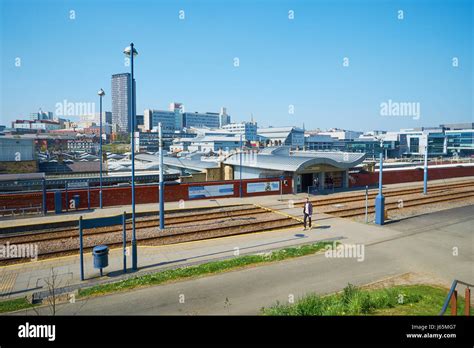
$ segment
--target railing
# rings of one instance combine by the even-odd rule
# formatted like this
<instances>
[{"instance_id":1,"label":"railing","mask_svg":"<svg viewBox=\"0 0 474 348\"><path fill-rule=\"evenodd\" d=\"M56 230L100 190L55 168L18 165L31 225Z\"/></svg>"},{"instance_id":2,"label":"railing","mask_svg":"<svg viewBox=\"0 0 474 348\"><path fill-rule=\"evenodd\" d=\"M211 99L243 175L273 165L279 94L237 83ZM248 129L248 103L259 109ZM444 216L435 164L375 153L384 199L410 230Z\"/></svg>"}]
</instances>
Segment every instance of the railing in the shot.
<instances>
[{"instance_id":1,"label":"railing","mask_svg":"<svg viewBox=\"0 0 474 348\"><path fill-rule=\"evenodd\" d=\"M466 286L465 293L465 302L464 315L469 317L470 313L470 287L474 287L474 285L464 282L458 280L454 280L452 284L449 292L446 298L442 308L439 314L440 316L444 315L447 309L449 304L451 304L451 315L456 316L457 314L457 292L456 288L458 284L462 284Z\"/></svg>"},{"instance_id":2,"label":"railing","mask_svg":"<svg viewBox=\"0 0 474 348\"><path fill-rule=\"evenodd\" d=\"M42 211L42 205L29 205L31 206L23 207L19 207L7 208L6 206L0 207L0 216L2 217L9 216L13 217L17 215L23 216L24 215L31 213L40 214Z\"/></svg>"}]
</instances>

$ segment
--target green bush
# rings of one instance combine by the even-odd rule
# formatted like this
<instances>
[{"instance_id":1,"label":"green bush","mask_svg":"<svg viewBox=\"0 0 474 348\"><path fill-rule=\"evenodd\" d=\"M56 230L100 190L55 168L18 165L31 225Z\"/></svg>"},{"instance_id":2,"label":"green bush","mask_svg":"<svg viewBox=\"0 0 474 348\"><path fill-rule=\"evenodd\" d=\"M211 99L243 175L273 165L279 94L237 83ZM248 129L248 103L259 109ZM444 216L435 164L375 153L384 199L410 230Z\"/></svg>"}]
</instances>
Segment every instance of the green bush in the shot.
<instances>
[{"instance_id":1,"label":"green bush","mask_svg":"<svg viewBox=\"0 0 474 348\"><path fill-rule=\"evenodd\" d=\"M302 316L317 315L315 316L328 315L340 316L343 315L367 315L372 314L379 309L392 308L398 305L414 304L422 300L423 296L417 292L412 293L407 291L402 287L396 287L387 289L369 290L362 290L349 283L341 293L331 295L323 297L315 294L311 294L303 297L293 304L287 305L282 305L278 303L274 306L267 308L261 308L264 315L289 315ZM404 300L399 303L400 296Z\"/></svg>"}]
</instances>

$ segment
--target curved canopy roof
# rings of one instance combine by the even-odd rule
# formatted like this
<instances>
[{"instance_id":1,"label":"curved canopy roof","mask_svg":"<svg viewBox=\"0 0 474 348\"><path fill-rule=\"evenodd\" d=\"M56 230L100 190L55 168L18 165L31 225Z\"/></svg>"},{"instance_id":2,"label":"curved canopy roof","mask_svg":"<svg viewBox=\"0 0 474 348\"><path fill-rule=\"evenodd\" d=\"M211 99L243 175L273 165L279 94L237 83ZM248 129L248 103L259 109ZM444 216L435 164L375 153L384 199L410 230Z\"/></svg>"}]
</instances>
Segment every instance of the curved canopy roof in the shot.
<instances>
[{"instance_id":1,"label":"curved canopy roof","mask_svg":"<svg viewBox=\"0 0 474 348\"><path fill-rule=\"evenodd\" d=\"M265 151L265 153L253 154L242 154L242 166L270 170L297 172L305 170L307 168L317 165L329 165L341 169L349 169L363 162L366 154L362 153L319 151L305 151L290 153L285 147ZM234 154L226 159L223 163L231 165L240 165L240 158L239 154Z\"/></svg>"}]
</instances>

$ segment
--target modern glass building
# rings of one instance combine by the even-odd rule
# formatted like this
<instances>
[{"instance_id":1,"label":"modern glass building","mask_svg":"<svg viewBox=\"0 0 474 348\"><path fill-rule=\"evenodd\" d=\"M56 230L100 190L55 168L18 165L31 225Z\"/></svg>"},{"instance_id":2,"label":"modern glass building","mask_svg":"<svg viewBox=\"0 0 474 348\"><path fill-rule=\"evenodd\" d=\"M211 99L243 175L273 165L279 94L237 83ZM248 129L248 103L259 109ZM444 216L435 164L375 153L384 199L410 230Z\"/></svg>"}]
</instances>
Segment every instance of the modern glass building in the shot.
<instances>
[{"instance_id":1,"label":"modern glass building","mask_svg":"<svg viewBox=\"0 0 474 348\"><path fill-rule=\"evenodd\" d=\"M195 112L193 113L185 112L182 114L183 120L183 127L195 127L200 128L204 127L211 128L219 128L221 123L221 118L219 113L209 113L211 112L203 113Z\"/></svg>"},{"instance_id":2,"label":"modern glass building","mask_svg":"<svg viewBox=\"0 0 474 348\"><path fill-rule=\"evenodd\" d=\"M474 155L474 129L465 129L463 130L449 130L445 131L447 142L447 151L448 155L453 155L456 153L460 156L470 156Z\"/></svg>"},{"instance_id":3,"label":"modern glass building","mask_svg":"<svg viewBox=\"0 0 474 348\"><path fill-rule=\"evenodd\" d=\"M112 95L112 120L113 124L117 126L117 130L121 132L130 132L130 114L131 108L130 81L131 77L130 73L112 74L112 83L111 87Z\"/></svg>"},{"instance_id":4,"label":"modern glass building","mask_svg":"<svg viewBox=\"0 0 474 348\"><path fill-rule=\"evenodd\" d=\"M382 147L379 140L375 139L355 139L352 141L346 141L344 151L353 152L365 153L367 158L377 159L380 155L381 152L385 158L398 157L399 147L399 141L395 140L385 140Z\"/></svg>"},{"instance_id":5,"label":"modern glass building","mask_svg":"<svg viewBox=\"0 0 474 348\"><path fill-rule=\"evenodd\" d=\"M406 131L400 133L400 138L401 154L405 156L424 156L424 147L426 144L426 136L428 143L428 156L441 156L446 155L446 137L442 130L435 131Z\"/></svg>"},{"instance_id":6,"label":"modern glass building","mask_svg":"<svg viewBox=\"0 0 474 348\"><path fill-rule=\"evenodd\" d=\"M171 103L169 110L158 110L146 109L144 113L144 129L151 132L161 121L164 131L179 131L183 129L192 127L197 128L212 128L210 129L219 128L225 122L230 122L230 116L226 114L225 108L222 108L221 113L205 112L207 113L191 112L183 112L183 107L181 103Z\"/></svg>"},{"instance_id":7,"label":"modern glass building","mask_svg":"<svg viewBox=\"0 0 474 348\"><path fill-rule=\"evenodd\" d=\"M160 121L164 131L169 131L174 132L172 131L178 130L177 125L180 122L177 122L176 118L181 117L179 113L174 111L154 110L146 109L144 112L144 126L145 130L150 131L159 126Z\"/></svg>"}]
</instances>

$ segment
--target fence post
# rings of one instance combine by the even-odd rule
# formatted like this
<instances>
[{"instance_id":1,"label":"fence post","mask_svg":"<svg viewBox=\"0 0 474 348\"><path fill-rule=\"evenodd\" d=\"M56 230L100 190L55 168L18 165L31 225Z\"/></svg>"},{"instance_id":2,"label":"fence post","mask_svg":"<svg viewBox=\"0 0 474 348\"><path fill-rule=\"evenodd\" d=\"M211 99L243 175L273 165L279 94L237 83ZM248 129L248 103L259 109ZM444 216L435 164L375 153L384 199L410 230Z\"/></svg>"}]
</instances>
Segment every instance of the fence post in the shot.
<instances>
[{"instance_id":1,"label":"fence post","mask_svg":"<svg viewBox=\"0 0 474 348\"><path fill-rule=\"evenodd\" d=\"M79 221L79 233L80 251L80 271L81 281L84 281L84 269L83 250L83 231L82 220L82 216L80 216Z\"/></svg>"},{"instance_id":2,"label":"fence post","mask_svg":"<svg viewBox=\"0 0 474 348\"><path fill-rule=\"evenodd\" d=\"M452 294L450 302L451 306L451 315L456 316L457 314L457 290L454 290L453 294Z\"/></svg>"},{"instance_id":3,"label":"fence post","mask_svg":"<svg viewBox=\"0 0 474 348\"><path fill-rule=\"evenodd\" d=\"M368 223L368 187L366 184L365 197L365 223Z\"/></svg>"},{"instance_id":4,"label":"fence post","mask_svg":"<svg viewBox=\"0 0 474 348\"><path fill-rule=\"evenodd\" d=\"M90 197L90 183L91 182L87 181L87 191L88 189L87 194L88 206L88 210L92 209L91 208Z\"/></svg>"},{"instance_id":5,"label":"fence post","mask_svg":"<svg viewBox=\"0 0 474 348\"><path fill-rule=\"evenodd\" d=\"M66 180L65 185L65 194L66 208L67 213L69 209L68 194L68 183Z\"/></svg>"},{"instance_id":6,"label":"fence post","mask_svg":"<svg viewBox=\"0 0 474 348\"><path fill-rule=\"evenodd\" d=\"M126 223L126 212L124 211L122 216L123 234L123 270L125 274L127 272L126 263Z\"/></svg>"},{"instance_id":7,"label":"fence post","mask_svg":"<svg viewBox=\"0 0 474 348\"><path fill-rule=\"evenodd\" d=\"M42 196L43 211L43 215L46 215L47 213L47 195L46 180L47 179L43 178L42 182L43 198Z\"/></svg>"},{"instance_id":8,"label":"fence post","mask_svg":"<svg viewBox=\"0 0 474 348\"><path fill-rule=\"evenodd\" d=\"M470 288L468 287L466 287L465 292L465 316L470 316Z\"/></svg>"}]
</instances>

